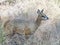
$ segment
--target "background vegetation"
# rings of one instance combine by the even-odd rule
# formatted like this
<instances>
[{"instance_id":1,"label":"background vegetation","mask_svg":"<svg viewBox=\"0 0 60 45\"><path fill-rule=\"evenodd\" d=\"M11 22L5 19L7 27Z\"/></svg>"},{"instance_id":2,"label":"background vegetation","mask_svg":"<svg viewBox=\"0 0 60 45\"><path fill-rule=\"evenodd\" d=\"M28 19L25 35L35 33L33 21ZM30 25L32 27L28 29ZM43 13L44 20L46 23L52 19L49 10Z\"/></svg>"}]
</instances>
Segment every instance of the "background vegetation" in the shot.
<instances>
[{"instance_id":1,"label":"background vegetation","mask_svg":"<svg viewBox=\"0 0 60 45\"><path fill-rule=\"evenodd\" d=\"M4 38L4 31L3 31L2 22L0 21L0 45L2 45L3 42L6 39ZM17 0L4 0L2 1L2 0L0 0L0 2L4 4L8 2L9 3L9 6L14 6L15 4L17 4L18 1ZM55 3L54 5L56 5L58 7L57 10L59 10L58 8L60 8L60 0L50 0L54 2L50 4L52 4ZM17 13L20 14L17 10L14 10L16 16L17 15ZM27 14L27 11L31 11L28 9L24 11L22 13L25 12ZM23 3L25 0L23 1L23 0L18 0L21 1L20 3ZM35 6L34 2L31 2L33 6L34 5ZM31 0L29 0L27 2ZM29 8L29 6L27 6ZM12 9L14 8L12 7ZM26 8L25 6L24 8ZM40 1L40 0L37 0ZM7 7L6 8L8 9ZM0 11L0 12L2 12ZM1 14L0 15L1 16ZM47 0L48 1L48 0ZM4 3L3 3L4 2ZM25 3L26 3L26 2ZM28 3L27 3L28 4ZM12 4L13 4L13 5ZM1 5L0 6L1 6ZM32 6L31 7L32 7ZM15 7L14 7L15 8ZM33 9L33 8L32 8ZM16 12L17 11L17 12ZM4 13L4 12L3 12ZM58 13L58 12L57 12ZM51 13L52 14L52 13ZM13 15L13 14L12 14ZM60 14L59 14L60 15Z\"/></svg>"}]
</instances>

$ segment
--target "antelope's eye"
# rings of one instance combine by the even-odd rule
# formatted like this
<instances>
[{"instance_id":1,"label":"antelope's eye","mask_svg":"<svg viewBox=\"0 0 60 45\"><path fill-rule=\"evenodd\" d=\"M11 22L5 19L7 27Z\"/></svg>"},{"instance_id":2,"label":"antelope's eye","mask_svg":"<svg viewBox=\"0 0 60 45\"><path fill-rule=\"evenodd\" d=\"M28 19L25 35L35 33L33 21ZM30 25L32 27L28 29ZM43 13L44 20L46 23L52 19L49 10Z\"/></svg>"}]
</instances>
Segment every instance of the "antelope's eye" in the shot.
<instances>
[{"instance_id":1,"label":"antelope's eye","mask_svg":"<svg viewBox=\"0 0 60 45\"><path fill-rule=\"evenodd\" d=\"M42 17L44 17L43 15Z\"/></svg>"}]
</instances>

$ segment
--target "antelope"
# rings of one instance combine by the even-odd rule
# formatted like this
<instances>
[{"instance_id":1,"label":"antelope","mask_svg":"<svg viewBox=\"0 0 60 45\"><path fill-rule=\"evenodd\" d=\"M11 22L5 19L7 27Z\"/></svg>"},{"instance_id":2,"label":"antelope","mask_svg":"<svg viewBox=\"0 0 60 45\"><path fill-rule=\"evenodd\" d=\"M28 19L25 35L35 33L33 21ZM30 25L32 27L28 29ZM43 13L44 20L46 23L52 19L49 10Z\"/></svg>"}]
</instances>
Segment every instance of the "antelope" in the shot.
<instances>
[{"instance_id":1,"label":"antelope","mask_svg":"<svg viewBox=\"0 0 60 45\"><path fill-rule=\"evenodd\" d=\"M14 34L18 34L25 35L25 38L28 39L30 35L31 35L37 30L40 25L42 20L47 20L48 18L43 12L43 8L40 12L39 8L37 11L38 16L36 20L36 21L29 20L25 19L27 20L21 19L17 19L9 20L4 23L4 30L6 31L6 35L8 35L10 37L14 35Z\"/></svg>"}]
</instances>

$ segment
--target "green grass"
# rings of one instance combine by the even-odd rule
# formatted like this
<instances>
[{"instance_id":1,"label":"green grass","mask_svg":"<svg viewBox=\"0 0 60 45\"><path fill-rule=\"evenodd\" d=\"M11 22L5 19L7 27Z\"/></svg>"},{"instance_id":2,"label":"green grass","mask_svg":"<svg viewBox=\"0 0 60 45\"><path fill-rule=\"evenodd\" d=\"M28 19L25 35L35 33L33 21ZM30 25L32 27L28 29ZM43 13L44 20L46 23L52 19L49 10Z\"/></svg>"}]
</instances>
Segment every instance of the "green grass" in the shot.
<instances>
[{"instance_id":1,"label":"green grass","mask_svg":"<svg viewBox=\"0 0 60 45\"><path fill-rule=\"evenodd\" d=\"M60 0L54 0L56 4L60 4Z\"/></svg>"},{"instance_id":2,"label":"green grass","mask_svg":"<svg viewBox=\"0 0 60 45\"><path fill-rule=\"evenodd\" d=\"M2 44L5 39L4 38L3 29L1 25L1 22L0 25L0 44L2 45Z\"/></svg>"}]
</instances>

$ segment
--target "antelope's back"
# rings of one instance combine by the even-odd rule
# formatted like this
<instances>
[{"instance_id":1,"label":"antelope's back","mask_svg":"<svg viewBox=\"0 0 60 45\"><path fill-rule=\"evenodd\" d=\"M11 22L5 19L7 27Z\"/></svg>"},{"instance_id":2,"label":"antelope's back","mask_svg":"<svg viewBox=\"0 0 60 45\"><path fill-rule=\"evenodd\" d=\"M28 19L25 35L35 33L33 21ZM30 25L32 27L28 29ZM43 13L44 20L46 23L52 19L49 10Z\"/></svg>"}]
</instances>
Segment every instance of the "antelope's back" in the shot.
<instances>
[{"instance_id":1,"label":"antelope's back","mask_svg":"<svg viewBox=\"0 0 60 45\"><path fill-rule=\"evenodd\" d=\"M11 21L12 24L22 30L25 30L27 27L33 34L34 29L35 31L36 25L35 21L29 20L25 19L27 20L21 19L15 19Z\"/></svg>"}]
</instances>

